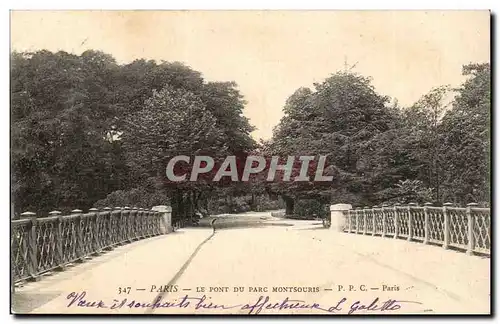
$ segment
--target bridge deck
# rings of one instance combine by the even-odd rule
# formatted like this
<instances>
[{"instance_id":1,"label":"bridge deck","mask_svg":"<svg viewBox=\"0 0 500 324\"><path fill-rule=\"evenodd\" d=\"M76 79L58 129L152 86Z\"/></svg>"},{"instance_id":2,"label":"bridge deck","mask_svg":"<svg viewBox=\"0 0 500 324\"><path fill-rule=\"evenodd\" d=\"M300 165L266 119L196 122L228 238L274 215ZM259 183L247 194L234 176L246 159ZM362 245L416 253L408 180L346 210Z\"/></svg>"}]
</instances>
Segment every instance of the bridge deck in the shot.
<instances>
[{"instance_id":1,"label":"bridge deck","mask_svg":"<svg viewBox=\"0 0 500 324\"><path fill-rule=\"evenodd\" d=\"M388 314L407 313L417 314L476 313L489 314L490 259L404 241L340 233L320 228L311 222L294 221L295 226L287 226L222 230L213 235L209 229L183 229L173 234L153 238L123 246L93 259L19 288L14 297L14 312L53 313L154 313L230 313L245 314L251 310L239 307L223 310L194 309L199 300L189 298L190 305L184 308L179 306L152 309L126 306L131 301L150 303L160 295L163 301L179 302L184 295L200 298L205 294L207 299L198 305L232 305L255 304L260 296L272 296L268 303L274 304L286 298L300 300L305 304L317 303L324 309L337 305L342 298L347 298L336 313L345 314L358 301L368 306L378 297L379 306L388 299L403 301L399 310L385 311L375 310L367 312ZM127 297L126 305L117 309L69 306L68 294L86 291L85 301L101 301L109 308L116 300L121 301ZM291 292L272 293L272 287L319 287L319 292ZM151 291L154 284L157 288L168 284L177 285L177 292ZM278 313L308 313L329 314L324 310L295 310L282 310ZM269 293L248 292L249 287L268 287ZM230 293L208 291L209 287L229 287ZM231 291L240 285L246 292L236 294ZM119 288L125 289L130 286L130 294L119 293ZM204 293L196 291L196 287L207 287ZM262 313L276 313L279 311L263 309Z\"/></svg>"}]
</instances>

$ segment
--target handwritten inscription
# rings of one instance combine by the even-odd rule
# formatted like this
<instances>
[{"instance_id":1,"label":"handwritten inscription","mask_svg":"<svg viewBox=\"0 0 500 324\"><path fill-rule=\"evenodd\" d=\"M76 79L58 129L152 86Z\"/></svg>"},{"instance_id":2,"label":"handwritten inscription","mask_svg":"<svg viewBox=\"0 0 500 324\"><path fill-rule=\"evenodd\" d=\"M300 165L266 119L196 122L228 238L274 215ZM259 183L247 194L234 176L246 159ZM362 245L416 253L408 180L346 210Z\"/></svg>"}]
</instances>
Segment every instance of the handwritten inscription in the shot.
<instances>
[{"instance_id":1,"label":"handwritten inscription","mask_svg":"<svg viewBox=\"0 0 500 324\"><path fill-rule=\"evenodd\" d=\"M271 301L270 296L260 296L256 301L252 302L234 305L228 305L220 304L207 300L210 298L205 295L195 296L185 295L181 298L168 301L163 300L160 295L152 302L146 302L133 299L131 300L124 298L120 300L114 299L110 302L106 302L102 300L93 300L87 297L87 293L84 291L80 292L71 292L67 297L68 302L67 307L104 308L115 310L125 308L149 308L153 309L164 308L190 308L194 310L206 309L221 310L238 309L244 311L248 314L259 314L265 310L316 310L333 314L343 312L348 314L352 314L363 311L366 312L385 312L395 311L401 309L402 305L410 303L417 304L422 304L415 301L401 301L390 299L382 302L378 297L368 302L356 301L350 302L344 297L332 305L321 305L315 302L307 302L302 300L286 298L276 301Z\"/></svg>"}]
</instances>

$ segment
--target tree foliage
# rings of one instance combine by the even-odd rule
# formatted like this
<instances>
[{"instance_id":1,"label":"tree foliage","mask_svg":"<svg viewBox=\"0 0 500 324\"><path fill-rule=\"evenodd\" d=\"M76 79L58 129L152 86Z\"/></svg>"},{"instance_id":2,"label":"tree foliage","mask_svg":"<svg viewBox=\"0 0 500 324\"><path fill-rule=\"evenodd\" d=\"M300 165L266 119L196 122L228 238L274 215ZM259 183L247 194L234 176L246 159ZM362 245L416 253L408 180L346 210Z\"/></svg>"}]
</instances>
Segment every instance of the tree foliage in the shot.
<instances>
[{"instance_id":1,"label":"tree foliage","mask_svg":"<svg viewBox=\"0 0 500 324\"><path fill-rule=\"evenodd\" d=\"M490 148L491 73L489 64L468 64L463 67L465 82L456 90L445 86L432 89L411 106L403 107L376 91L369 78L350 71L337 72L312 88L298 88L287 100L283 108L284 116L276 127L270 140L256 143L249 134L255 129L244 115L245 101L234 82L206 82L201 73L179 62L159 62L143 59L120 65L108 54L90 50L78 56L61 51L56 53L44 51L11 53L11 191L15 213L30 210L44 216L51 210L87 209L93 206L157 204L172 203L176 215L187 215L197 208L208 209L211 198L219 210L238 210L259 209L258 202L278 207L277 196L281 196L288 212L313 210L324 211L322 205L332 202L346 202L355 205L365 205L398 202L445 202L490 204ZM307 169L312 181L288 182L266 180L267 172L253 175L248 183L223 181L173 182L166 180L165 169L170 157L187 154L193 160L195 155L210 155L218 163L228 155L237 155L239 175L248 155L263 155L267 157L267 171L271 155L281 156L281 163L288 156L327 156L324 175L333 176L333 182L315 182L316 161ZM294 163L292 175L299 174L301 163ZM452 92L457 94L449 106L446 100Z\"/></svg>"},{"instance_id":2,"label":"tree foliage","mask_svg":"<svg viewBox=\"0 0 500 324\"><path fill-rule=\"evenodd\" d=\"M491 146L491 73L490 64L470 64L463 67L463 72L468 78L462 86L456 90L458 94L453 103L452 109L445 114L442 123L442 133L441 140L443 144L440 154L443 161L443 196L444 200L455 202L476 202L488 204L490 200Z\"/></svg>"},{"instance_id":3,"label":"tree foliage","mask_svg":"<svg viewBox=\"0 0 500 324\"><path fill-rule=\"evenodd\" d=\"M166 191L164 161L170 156L180 154L192 156L202 151L219 156L228 152L244 152L255 148L255 143L249 133L254 129L243 115L244 101L234 82L205 82L200 73L178 62L160 62L139 60L120 66L110 55L96 51L86 51L79 56L61 52L40 51L32 53L11 53L11 137L12 195L16 213L31 209L42 215L53 209L67 211L74 208L87 209L116 191L126 192L145 191L153 194L158 191Z\"/></svg>"},{"instance_id":4,"label":"tree foliage","mask_svg":"<svg viewBox=\"0 0 500 324\"><path fill-rule=\"evenodd\" d=\"M470 202L489 203L490 106L490 64L471 64L463 67L464 75L469 77L459 89L452 89L448 86L435 87L409 107L400 107L396 101L390 106L388 97L376 93L368 78L346 71L338 72L320 84L315 84L315 90L300 88L291 95L283 108L284 116L275 130L272 140L266 144L270 152L279 154L312 155L319 154L328 155L329 163L328 173L334 175L334 181L327 186L316 185L312 188L303 183L282 183L271 185L271 190L285 197L294 196L286 212L293 212L294 201L312 198L323 200L327 197L330 202L346 202L356 205L370 205L399 202L432 202L439 204L449 201L461 204ZM459 93L449 105L448 101L453 90Z\"/></svg>"},{"instance_id":5,"label":"tree foliage","mask_svg":"<svg viewBox=\"0 0 500 324\"><path fill-rule=\"evenodd\" d=\"M325 171L325 175L331 175L335 178L332 183L297 182L276 184L273 189L283 195L294 195L296 199L305 196L322 200L328 202L332 199L348 199L352 202L363 203L369 199L371 185L367 173L367 167L363 156L367 154L365 144L377 136L392 128L396 120L393 111L386 107L388 97L377 94L369 79L354 73L342 71L334 74L323 82L315 85L315 91L301 87L288 99L284 108L285 115L275 130L269 150L277 154L327 156L328 164Z\"/></svg>"}]
</instances>

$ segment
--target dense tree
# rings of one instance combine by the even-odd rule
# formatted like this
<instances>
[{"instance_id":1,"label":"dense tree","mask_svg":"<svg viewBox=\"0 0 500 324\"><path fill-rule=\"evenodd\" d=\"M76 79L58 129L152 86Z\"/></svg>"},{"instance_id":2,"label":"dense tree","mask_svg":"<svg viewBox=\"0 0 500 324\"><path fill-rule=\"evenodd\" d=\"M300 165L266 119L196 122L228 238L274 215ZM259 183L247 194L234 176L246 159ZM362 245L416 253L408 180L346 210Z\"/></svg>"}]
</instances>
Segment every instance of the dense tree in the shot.
<instances>
[{"instance_id":1,"label":"dense tree","mask_svg":"<svg viewBox=\"0 0 500 324\"><path fill-rule=\"evenodd\" d=\"M52 209L87 208L91 206L93 201L110 191L117 189L121 179L111 178L117 175L109 171L115 167L109 163L115 162L113 154L116 150L106 138L109 128L106 122L113 113L107 86L116 67L114 60L110 57L99 52L87 51L80 57L63 52L53 53L42 51L35 53L13 53L12 58L11 110L12 178L12 190L17 211L31 209L43 214Z\"/></svg>"},{"instance_id":2,"label":"dense tree","mask_svg":"<svg viewBox=\"0 0 500 324\"><path fill-rule=\"evenodd\" d=\"M223 132L216 126L216 119L207 109L199 97L186 90L167 87L159 91L154 91L152 97L146 101L143 109L130 116L124 125L122 139L124 148L127 152L127 162L141 181L152 181L158 184L156 189L162 190L168 187L173 188L174 203L179 208L180 201L185 193L191 198L205 187L200 180L193 182L188 180L180 182L167 182L165 173L168 161L173 157L182 155L189 156L192 164L196 155L207 155L213 158L224 157L227 153L228 149L223 137Z\"/></svg>"},{"instance_id":3,"label":"dense tree","mask_svg":"<svg viewBox=\"0 0 500 324\"><path fill-rule=\"evenodd\" d=\"M300 198L328 199L362 205L413 201L423 203L429 201L442 204L445 200L463 204L472 201L487 202L489 193L490 109L490 72L488 64L472 64L464 67L464 74L471 77L460 88L450 111L447 104L451 89L446 86L434 88L408 108L399 107L396 101L392 106L388 104L388 98L377 94L367 78L345 71L334 74L323 83L315 85L315 91L301 87L288 99L284 108L284 116L275 130L273 138L268 145L271 153L297 155L328 155L330 164L327 172L335 177L330 187L314 185L308 188L307 183L278 183L268 187L282 195L289 204L288 212L293 212L293 202Z\"/></svg>"},{"instance_id":4,"label":"dense tree","mask_svg":"<svg viewBox=\"0 0 500 324\"><path fill-rule=\"evenodd\" d=\"M413 168L418 173L417 178L422 180L425 187L434 188L434 201L441 201L441 194L440 189L442 180L440 179L442 166L442 161L440 153L444 145L440 140L440 127L442 118L447 108L445 101L449 92L449 87L439 87L433 89L428 93L423 96L412 106L408 109L404 111L404 117L406 122L407 132L411 134L413 143L418 143L410 153L416 163L413 163Z\"/></svg>"},{"instance_id":5,"label":"dense tree","mask_svg":"<svg viewBox=\"0 0 500 324\"><path fill-rule=\"evenodd\" d=\"M12 53L11 67L12 191L16 213L30 209L42 215L53 209L69 210L75 208L88 208L118 189L125 193L134 190L153 192L158 189L159 174L165 176L161 162L171 154L183 152L191 156L197 153L195 148L208 150L219 155L228 152L241 154L256 147L249 133L254 129L243 115L244 101L234 82L205 82L200 73L180 63L139 60L119 66L111 56L97 51L88 51L79 56L61 52L40 51L33 53ZM214 132L204 140L196 136L209 125ZM211 151L208 141L217 140L224 144ZM163 124L154 123L161 116Z\"/></svg>"},{"instance_id":6,"label":"dense tree","mask_svg":"<svg viewBox=\"0 0 500 324\"><path fill-rule=\"evenodd\" d=\"M443 161L443 184L444 188L443 200L461 203L476 202L488 205L490 200L491 144L490 140L491 136L491 70L489 64L470 64L463 67L463 72L468 78L459 89L451 110L447 112L442 121L442 133L441 140L443 144L440 154Z\"/></svg>"},{"instance_id":7,"label":"dense tree","mask_svg":"<svg viewBox=\"0 0 500 324\"><path fill-rule=\"evenodd\" d=\"M297 182L278 184L273 189L285 197L285 201L290 200L286 197L291 193L295 195L294 199L305 198L314 198L324 201L348 199L352 203L367 203L370 199L371 187L364 170L363 158L366 154L364 143L393 127L396 118L391 109L387 108L388 97L377 94L369 79L354 73L343 71L334 74L323 82L315 85L315 91L304 88L298 89L288 100L284 109L285 115L276 129L271 144L271 151L281 154L298 155L326 155L328 161L325 174L334 176L333 183L315 182Z\"/></svg>"},{"instance_id":8,"label":"dense tree","mask_svg":"<svg viewBox=\"0 0 500 324\"><path fill-rule=\"evenodd\" d=\"M256 148L256 143L249 134L256 128L251 126L248 119L243 114L243 110L246 103L238 90L235 82L208 82L203 87L200 96L207 109L216 119L216 126L223 132L224 138L224 142L227 143L229 152L236 154L244 152L248 152Z\"/></svg>"}]
</instances>

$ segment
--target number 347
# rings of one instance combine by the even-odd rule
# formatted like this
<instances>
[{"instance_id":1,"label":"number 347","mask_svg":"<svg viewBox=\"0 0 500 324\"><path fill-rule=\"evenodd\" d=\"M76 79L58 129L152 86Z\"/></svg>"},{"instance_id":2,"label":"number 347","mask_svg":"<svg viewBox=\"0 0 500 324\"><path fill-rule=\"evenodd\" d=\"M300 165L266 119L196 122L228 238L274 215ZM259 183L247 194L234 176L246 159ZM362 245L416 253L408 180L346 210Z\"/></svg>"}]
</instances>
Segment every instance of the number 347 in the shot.
<instances>
[{"instance_id":1,"label":"number 347","mask_svg":"<svg viewBox=\"0 0 500 324\"><path fill-rule=\"evenodd\" d=\"M118 289L118 293L121 294L128 294L130 293L131 287L119 287Z\"/></svg>"}]
</instances>

